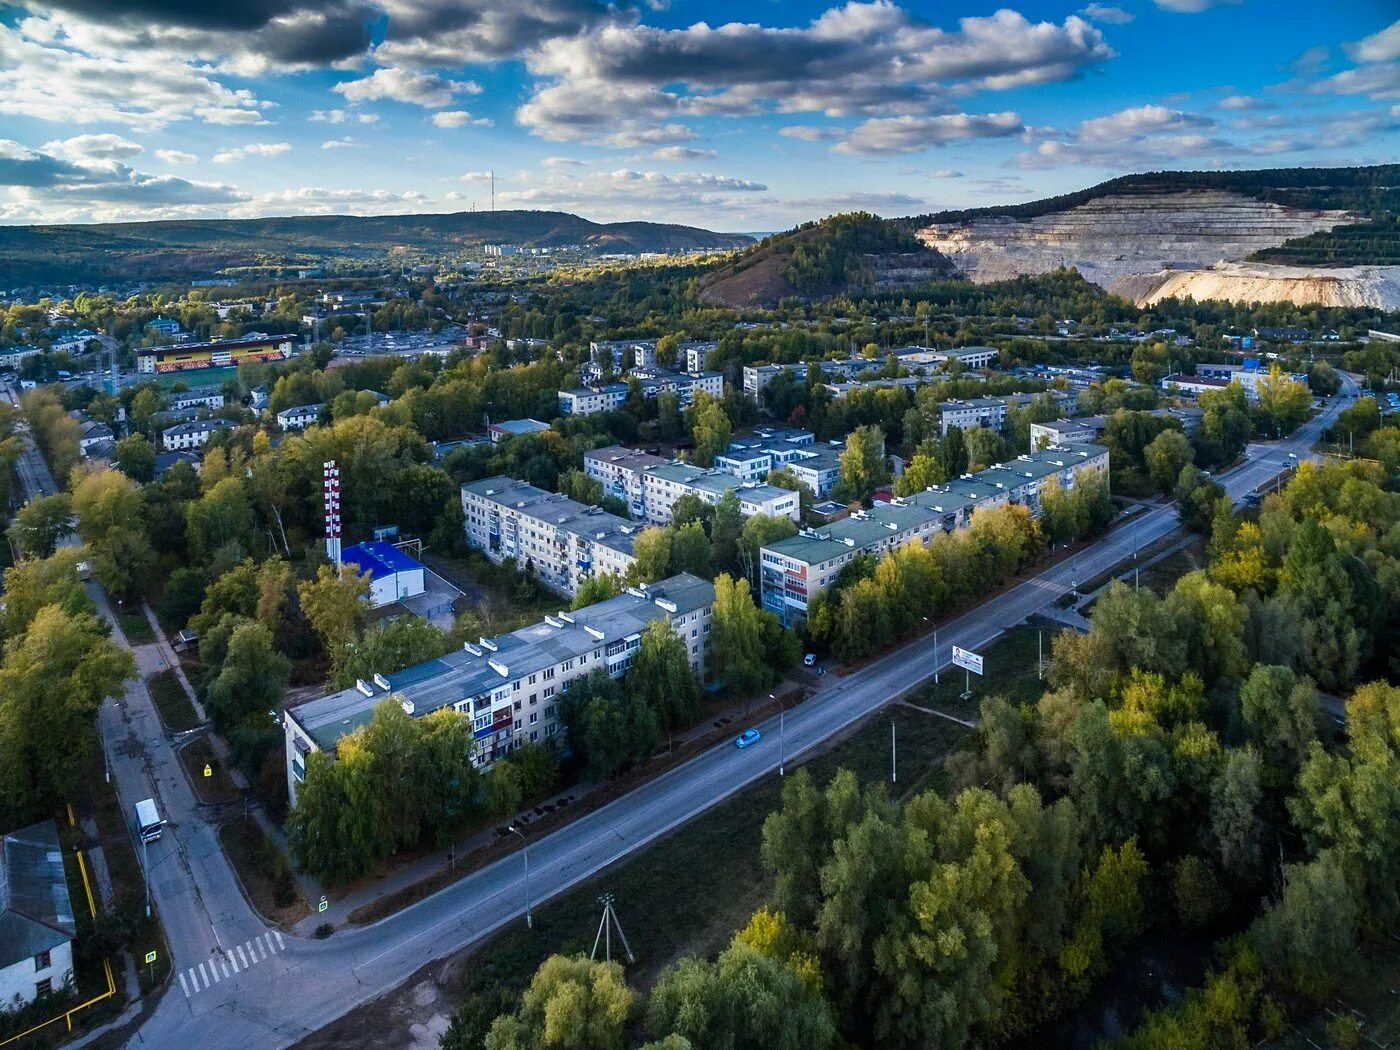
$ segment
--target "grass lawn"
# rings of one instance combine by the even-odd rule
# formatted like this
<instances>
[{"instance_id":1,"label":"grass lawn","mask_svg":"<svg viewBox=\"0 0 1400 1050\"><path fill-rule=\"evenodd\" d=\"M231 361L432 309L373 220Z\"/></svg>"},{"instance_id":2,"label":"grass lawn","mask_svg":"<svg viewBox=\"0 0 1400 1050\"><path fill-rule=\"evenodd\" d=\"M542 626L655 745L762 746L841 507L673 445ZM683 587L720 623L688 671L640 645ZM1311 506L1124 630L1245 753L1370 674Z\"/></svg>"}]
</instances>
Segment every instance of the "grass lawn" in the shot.
<instances>
[{"instance_id":1,"label":"grass lawn","mask_svg":"<svg viewBox=\"0 0 1400 1050\"><path fill-rule=\"evenodd\" d=\"M181 748L178 753L202 802L212 804L236 801L240 796L239 789L233 781L224 762L215 752L207 737L201 735ZM210 775L204 775L207 768Z\"/></svg>"},{"instance_id":2,"label":"grass lawn","mask_svg":"<svg viewBox=\"0 0 1400 1050\"><path fill-rule=\"evenodd\" d=\"M589 952L601 914L597 899L603 891L616 895L615 909L636 957L636 965L627 967L629 983L638 988L648 988L665 965L684 955L714 956L767 898L770 886L759 859L762 821L780 802L780 780L772 775L721 804L664 839L586 883L535 909L533 933L518 921L477 948L454 990L463 996L500 986L519 993L540 963L551 953ZM898 728L900 794L936 786L943 758L958 747L969 731L951 722L898 705L891 709ZM888 778L890 754L889 717L873 717L839 744L803 764L821 784L844 765L866 778Z\"/></svg>"},{"instance_id":3,"label":"grass lawn","mask_svg":"<svg viewBox=\"0 0 1400 1050\"><path fill-rule=\"evenodd\" d=\"M152 644L156 639L150 624L143 612L136 610L124 610L114 609L116 621L127 640L131 645Z\"/></svg>"},{"instance_id":4,"label":"grass lawn","mask_svg":"<svg viewBox=\"0 0 1400 1050\"><path fill-rule=\"evenodd\" d=\"M1149 588L1159 595L1166 595L1180 578L1188 573L1204 567L1206 563L1205 542L1204 537L1197 537L1183 549L1140 571L1140 585Z\"/></svg>"},{"instance_id":5,"label":"grass lawn","mask_svg":"<svg viewBox=\"0 0 1400 1050\"><path fill-rule=\"evenodd\" d=\"M268 839L261 825L253 818L238 817L220 826L219 833L221 844L254 908L272 922L289 926L311 912L310 906L301 893L286 860L273 842Z\"/></svg>"},{"instance_id":6,"label":"grass lawn","mask_svg":"<svg viewBox=\"0 0 1400 1050\"><path fill-rule=\"evenodd\" d=\"M174 669L168 668L148 678L146 683L161 720L167 730L179 732L194 728L200 724L198 716Z\"/></svg>"},{"instance_id":7,"label":"grass lawn","mask_svg":"<svg viewBox=\"0 0 1400 1050\"><path fill-rule=\"evenodd\" d=\"M1065 626L1054 621L1033 619L1029 625L1014 627L983 652L985 676L971 675L972 697L966 701L961 698L968 677L961 668L950 667L943 670L938 684L930 683L908 697L909 702L925 708L941 711L964 720L976 720L982 695L1002 695L1018 702L1031 703L1037 700L1049 686L1037 676L1038 645L1043 632L1043 654L1047 669L1050 661L1053 639Z\"/></svg>"}]
</instances>

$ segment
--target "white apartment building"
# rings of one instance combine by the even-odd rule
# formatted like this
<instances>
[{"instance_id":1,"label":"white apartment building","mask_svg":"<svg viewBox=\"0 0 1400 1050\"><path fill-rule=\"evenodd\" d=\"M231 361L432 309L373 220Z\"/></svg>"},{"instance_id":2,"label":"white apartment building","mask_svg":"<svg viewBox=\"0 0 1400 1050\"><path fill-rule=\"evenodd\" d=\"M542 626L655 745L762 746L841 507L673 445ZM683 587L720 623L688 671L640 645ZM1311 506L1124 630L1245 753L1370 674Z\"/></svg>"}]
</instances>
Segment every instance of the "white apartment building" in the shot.
<instances>
[{"instance_id":1,"label":"white apartment building","mask_svg":"<svg viewBox=\"0 0 1400 1050\"><path fill-rule=\"evenodd\" d=\"M276 415L278 425L284 430L301 430L316 423L325 407L325 403L317 403L307 405L295 406L279 411Z\"/></svg>"},{"instance_id":2,"label":"white apartment building","mask_svg":"<svg viewBox=\"0 0 1400 1050\"><path fill-rule=\"evenodd\" d=\"M800 497L797 492L682 463L621 446L612 446L587 452L584 457L585 474L601 482L605 492L627 502L630 512L650 524L663 525L672 521L674 504L683 496L692 495L712 505L717 504L727 491L735 490L743 517L759 514L788 517L796 522L800 516Z\"/></svg>"},{"instance_id":3,"label":"white apartment building","mask_svg":"<svg viewBox=\"0 0 1400 1050\"><path fill-rule=\"evenodd\" d=\"M461 490L468 543L497 563L512 562L523 571L534 572L543 585L572 598L582 581L596 574L625 577L634 560L633 543L641 525L518 480L499 476L466 483Z\"/></svg>"},{"instance_id":4,"label":"white apartment building","mask_svg":"<svg viewBox=\"0 0 1400 1050\"><path fill-rule=\"evenodd\" d=\"M293 799L304 780L307 755L318 750L333 751L340 739L369 722L378 703L393 698L415 719L448 706L473 720L474 764L482 768L527 744L559 744L564 726L556 713L558 697L573 679L601 668L617 679L631 666L645 629L654 620L664 619L687 647L692 672L703 682L707 673L713 584L685 573L649 586L628 589L621 595L570 613L561 611L539 623L492 639L482 638L440 658L389 675L377 674L351 688L291 707L282 716L289 796Z\"/></svg>"},{"instance_id":5,"label":"white apartment building","mask_svg":"<svg viewBox=\"0 0 1400 1050\"><path fill-rule=\"evenodd\" d=\"M709 369L711 356L718 347L718 343L711 341L687 341L682 343L678 349L678 355L684 355L685 368L687 372L698 373Z\"/></svg>"},{"instance_id":6,"label":"white apartment building","mask_svg":"<svg viewBox=\"0 0 1400 1050\"><path fill-rule=\"evenodd\" d=\"M723 398L723 375L717 372L677 373L655 366L646 366L635 371L643 397L654 398L664 391L676 392L681 409L690 407L698 393L703 392L715 398ZM586 415L619 409L628 397L629 384L618 382L559 391L559 412L564 416Z\"/></svg>"},{"instance_id":7,"label":"white apartment building","mask_svg":"<svg viewBox=\"0 0 1400 1050\"><path fill-rule=\"evenodd\" d=\"M166 429L162 433L162 446L167 452L202 448L216 431L233 428L232 422L222 419L212 418L181 423Z\"/></svg>"},{"instance_id":8,"label":"white apartment building","mask_svg":"<svg viewBox=\"0 0 1400 1050\"><path fill-rule=\"evenodd\" d=\"M915 539L927 546L935 535L968 526L976 509L1012 503L1025 505L1034 516L1040 515L1042 493L1054 481L1073 489L1082 470L1108 470L1109 450L1099 445L1075 445L1032 453L926 491L887 503L878 502L870 509L762 548L760 555L760 590L762 604L789 626L805 618L811 600L831 584L850 560L862 552L877 555Z\"/></svg>"},{"instance_id":9,"label":"white apartment building","mask_svg":"<svg viewBox=\"0 0 1400 1050\"><path fill-rule=\"evenodd\" d=\"M584 467L586 475L601 482L605 493L626 502L633 517L641 519L645 517L645 472L652 468L668 464L671 460L639 450L616 445L589 451L584 456Z\"/></svg>"},{"instance_id":10,"label":"white apartment building","mask_svg":"<svg viewBox=\"0 0 1400 1050\"><path fill-rule=\"evenodd\" d=\"M169 395L168 404L169 409L177 411L190 408L203 406L215 411L225 405L225 398L223 393L206 389L197 389Z\"/></svg>"}]
</instances>

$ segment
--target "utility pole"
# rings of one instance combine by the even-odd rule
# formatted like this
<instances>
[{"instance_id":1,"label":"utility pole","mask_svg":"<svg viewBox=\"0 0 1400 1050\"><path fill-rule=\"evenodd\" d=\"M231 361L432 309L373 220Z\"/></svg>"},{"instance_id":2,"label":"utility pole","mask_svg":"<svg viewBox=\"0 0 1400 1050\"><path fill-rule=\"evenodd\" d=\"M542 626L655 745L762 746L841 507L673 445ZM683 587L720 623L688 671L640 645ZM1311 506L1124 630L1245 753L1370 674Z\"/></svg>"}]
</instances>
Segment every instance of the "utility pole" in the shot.
<instances>
[{"instance_id":1,"label":"utility pole","mask_svg":"<svg viewBox=\"0 0 1400 1050\"><path fill-rule=\"evenodd\" d=\"M891 714L891 780L892 784L897 783L897 754L896 723L893 711Z\"/></svg>"},{"instance_id":2,"label":"utility pole","mask_svg":"<svg viewBox=\"0 0 1400 1050\"><path fill-rule=\"evenodd\" d=\"M524 873L524 889L526 908L527 928L532 930L532 913L529 889L529 866L528 843L523 834L513 825L508 825L508 831L520 837L523 845L525 875ZM454 852L454 866L455 864L455 850Z\"/></svg>"},{"instance_id":3,"label":"utility pole","mask_svg":"<svg viewBox=\"0 0 1400 1050\"><path fill-rule=\"evenodd\" d=\"M603 914L590 957L591 960L595 960L600 940L604 943L605 961L611 962L611 938L613 929L615 928L629 963L636 962L613 906L615 897L609 893L605 893L597 899L603 906Z\"/></svg>"},{"instance_id":4,"label":"utility pole","mask_svg":"<svg viewBox=\"0 0 1400 1050\"><path fill-rule=\"evenodd\" d=\"M1043 650L1043 629L1038 630L1038 652L1037 665L1038 679L1042 681L1044 677Z\"/></svg>"},{"instance_id":5,"label":"utility pole","mask_svg":"<svg viewBox=\"0 0 1400 1050\"><path fill-rule=\"evenodd\" d=\"M151 904L149 874L147 843L146 836L142 835L142 866L145 895L145 915L148 920L151 915Z\"/></svg>"}]
</instances>

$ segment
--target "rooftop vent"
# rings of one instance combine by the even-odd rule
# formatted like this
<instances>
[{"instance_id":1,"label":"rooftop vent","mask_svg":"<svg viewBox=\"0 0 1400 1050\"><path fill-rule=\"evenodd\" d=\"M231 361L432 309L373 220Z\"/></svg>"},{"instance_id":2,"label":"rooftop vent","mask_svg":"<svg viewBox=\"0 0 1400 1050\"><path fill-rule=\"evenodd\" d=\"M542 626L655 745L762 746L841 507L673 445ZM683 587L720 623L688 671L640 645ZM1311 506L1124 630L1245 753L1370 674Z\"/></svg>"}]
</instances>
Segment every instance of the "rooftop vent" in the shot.
<instances>
[{"instance_id":1,"label":"rooftop vent","mask_svg":"<svg viewBox=\"0 0 1400 1050\"><path fill-rule=\"evenodd\" d=\"M415 706L412 701L404 697L400 697L399 700L400 705L407 715L412 716L415 710Z\"/></svg>"},{"instance_id":2,"label":"rooftop vent","mask_svg":"<svg viewBox=\"0 0 1400 1050\"><path fill-rule=\"evenodd\" d=\"M375 685L387 691L391 688L388 680L382 675L376 672L373 676L373 681Z\"/></svg>"},{"instance_id":3,"label":"rooftop vent","mask_svg":"<svg viewBox=\"0 0 1400 1050\"><path fill-rule=\"evenodd\" d=\"M363 695L371 698L374 694L374 688L362 679L356 679L356 689Z\"/></svg>"},{"instance_id":4,"label":"rooftop vent","mask_svg":"<svg viewBox=\"0 0 1400 1050\"><path fill-rule=\"evenodd\" d=\"M495 652L498 652L498 647L494 642L483 637L479 638L479 643L482 648Z\"/></svg>"}]
</instances>

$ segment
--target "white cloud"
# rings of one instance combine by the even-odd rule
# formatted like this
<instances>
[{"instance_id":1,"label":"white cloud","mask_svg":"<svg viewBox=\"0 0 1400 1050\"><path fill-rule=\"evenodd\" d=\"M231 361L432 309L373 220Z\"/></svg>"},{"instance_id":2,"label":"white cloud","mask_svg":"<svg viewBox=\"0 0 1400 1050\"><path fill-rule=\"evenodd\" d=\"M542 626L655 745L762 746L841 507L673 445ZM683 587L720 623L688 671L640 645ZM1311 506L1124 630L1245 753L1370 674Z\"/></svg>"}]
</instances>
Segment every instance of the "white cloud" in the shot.
<instances>
[{"instance_id":1,"label":"white cloud","mask_svg":"<svg viewBox=\"0 0 1400 1050\"><path fill-rule=\"evenodd\" d=\"M307 119L312 122L320 122L338 124L349 122L354 122L364 124L372 124L378 122L379 118L377 114L365 112L353 113L339 108L327 110L314 110Z\"/></svg>"},{"instance_id":2,"label":"white cloud","mask_svg":"<svg viewBox=\"0 0 1400 1050\"><path fill-rule=\"evenodd\" d=\"M359 142L349 136L335 139L329 139L322 142L320 148L323 150L329 150L351 148L366 148L366 144Z\"/></svg>"},{"instance_id":3,"label":"white cloud","mask_svg":"<svg viewBox=\"0 0 1400 1050\"><path fill-rule=\"evenodd\" d=\"M768 111L870 116L911 115L941 111L950 96L1063 81L1114 55L1097 28L1076 15L1061 23L1033 23L1013 10L959 20L957 31L947 31L918 19L889 0L853 1L825 12L804 27L779 28L737 23L715 26L701 22L679 30L612 23L575 37L554 38L526 56L530 71L547 80L517 112L518 121L544 138L618 146L682 143L694 135L680 121L697 116L740 116Z\"/></svg>"},{"instance_id":4,"label":"white cloud","mask_svg":"<svg viewBox=\"0 0 1400 1050\"><path fill-rule=\"evenodd\" d=\"M470 112L463 110L453 110L434 113L431 118L431 122L436 126L442 128L458 128L468 126L492 126L493 122L488 118L474 118Z\"/></svg>"},{"instance_id":5,"label":"white cloud","mask_svg":"<svg viewBox=\"0 0 1400 1050\"><path fill-rule=\"evenodd\" d=\"M552 170L564 170L575 169L589 166L589 162L576 158L557 156L545 157L541 162L542 167Z\"/></svg>"},{"instance_id":6,"label":"white cloud","mask_svg":"<svg viewBox=\"0 0 1400 1050\"><path fill-rule=\"evenodd\" d=\"M984 115L955 114L927 117L909 115L867 120L851 131L848 137L833 147L834 152L846 154L869 154L915 152L957 140L1004 137L1021 133L1024 126L1018 115L1011 111Z\"/></svg>"},{"instance_id":7,"label":"white cloud","mask_svg":"<svg viewBox=\"0 0 1400 1050\"><path fill-rule=\"evenodd\" d=\"M713 159L717 153L711 149L700 148L676 145L672 145L659 148L646 155L645 159L649 159L661 162L675 163L688 162L698 160Z\"/></svg>"},{"instance_id":8,"label":"white cloud","mask_svg":"<svg viewBox=\"0 0 1400 1050\"><path fill-rule=\"evenodd\" d=\"M963 178L965 173L950 169L940 169L930 173L931 177L940 179L959 178Z\"/></svg>"},{"instance_id":9,"label":"white cloud","mask_svg":"<svg viewBox=\"0 0 1400 1050\"><path fill-rule=\"evenodd\" d=\"M430 109L439 109L450 105L459 93L478 93L483 89L473 81L454 81L435 74L386 67L377 69L367 77L335 84L332 89L353 103L387 100L416 105Z\"/></svg>"},{"instance_id":10,"label":"white cloud","mask_svg":"<svg viewBox=\"0 0 1400 1050\"><path fill-rule=\"evenodd\" d=\"M292 148L291 144L286 142L276 143L253 143L242 146L229 147L219 151L212 156L212 162L220 164L240 161L252 156L265 157L274 157L289 152Z\"/></svg>"},{"instance_id":11,"label":"white cloud","mask_svg":"<svg viewBox=\"0 0 1400 1050\"><path fill-rule=\"evenodd\" d=\"M1152 0L1158 7L1169 12L1180 13L1201 13L1218 7L1236 5L1243 2L1243 0Z\"/></svg>"},{"instance_id":12,"label":"white cloud","mask_svg":"<svg viewBox=\"0 0 1400 1050\"><path fill-rule=\"evenodd\" d=\"M1358 42L1343 46L1347 54L1353 61L1360 63L1374 63L1394 61L1400 59L1400 19L1386 28Z\"/></svg>"},{"instance_id":13,"label":"white cloud","mask_svg":"<svg viewBox=\"0 0 1400 1050\"><path fill-rule=\"evenodd\" d=\"M259 122L263 105L251 90L226 88L206 70L187 60L143 50L106 53L89 43L86 48L65 33L61 27L43 18L26 18L17 27L0 23L0 114L29 117L59 123L107 123L139 129L155 129L176 121L199 119L212 123Z\"/></svg>"},{"instance_id":14,"label":"white cloud","mask_svg":"<svg viewBox=\"0 0 1400 1050\"><path fill-rule=\"evenodd\" d=\"M1135 20L1133 15L1119 7L1094 2L1089 4L1078 12L1082 16L1096 22L1113 25L1125 25Z\"/></svg>"},{"instance_id":15,"label":"white cloud","mask_svg":"<svg viewBox=\"0 0 1400 1050\"><path fill-rule=\"evenodd\" d=\"M1255 110L1263 107L1259 100L1250 96L1230 95L1221 99L1215 104L1220 110L1237 111Z\"/></svg>"},{"instance_id":16,"label":"white cloud","mask_svg":"<svg viewBox=\"0 0 1400 1050\"><path fill-rule=\"evenodd\" d=\"M838 137L842 134L842 129L835 127L821 127L806 125L792 125L780 128L778 132L780 136L812 142L827 140Z\"/></svg>"},{"instance_id":17,"label":"white cloud","mask_svg":"<svg viewBox=\"0 0 1400 1050\"><path fill-rule=\"evenodd\" d=\"M170 149L159 149L154 152L157 158L169 164L186 164L195 163L199 160L196 155L185 151Z\"/></svg>"},{"instance_id":18,"label":"white cloud","mask_svg":"<svg viewBox=\"0 0 1400 1050\"><path fill-rule=\"evenodd\" d=\"M141 145L114 134L85 134L63 140L55 140L44 144L40 149L44 153L79 163L84 161L125 160L139 155L144 151Z\"/></svg>"},{"instance_id":19,"label":"white cloud","mask_svg":"<svg viewBox=\"0 0 1400 1050\"><path fill-rule=\"evenodd\" d=\"M455 177L453 181L468 183L488 183L492 181L493 177L493 173L488 170L478 170L476 171L468 171L459 176Z\"/></svg>"},{"instance_id":20,"label":"white cloud","mask_svg":"<svg viewBox=\"0 0 1400 1050\"><path fill-rule=\"evenodd\" d=\"M236 216L257 216L283 214L402 214L422 211L433 202L431 198L417 191L400 193L381 190L335 189L305 187L255 195L246 203L230 210Z\"/></svg>"}]
</instances>

